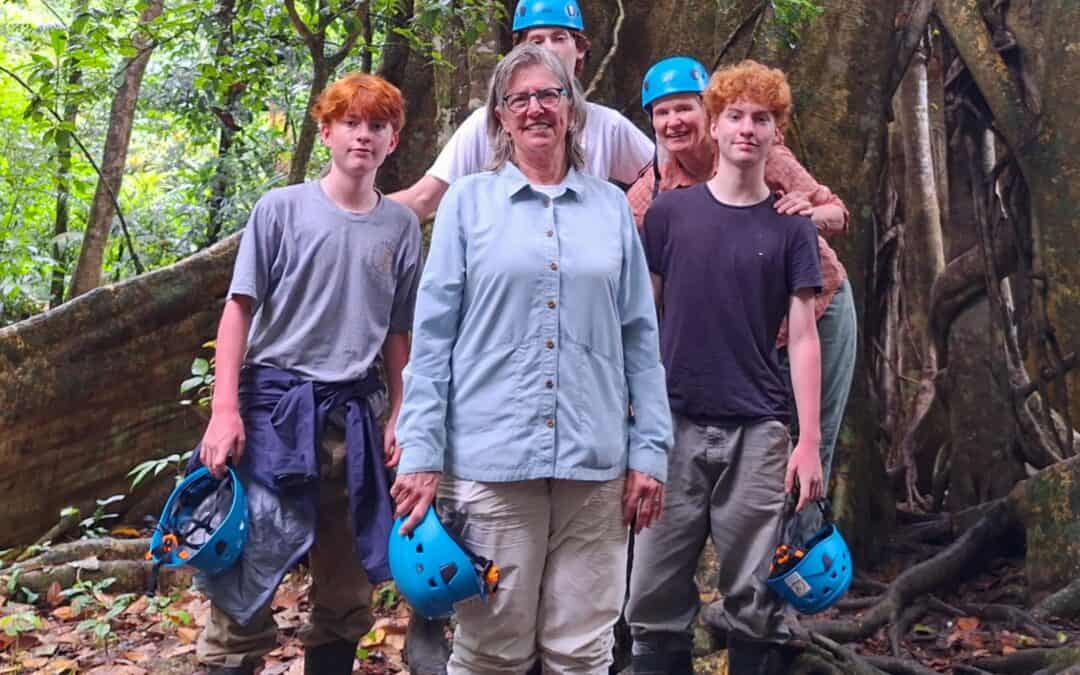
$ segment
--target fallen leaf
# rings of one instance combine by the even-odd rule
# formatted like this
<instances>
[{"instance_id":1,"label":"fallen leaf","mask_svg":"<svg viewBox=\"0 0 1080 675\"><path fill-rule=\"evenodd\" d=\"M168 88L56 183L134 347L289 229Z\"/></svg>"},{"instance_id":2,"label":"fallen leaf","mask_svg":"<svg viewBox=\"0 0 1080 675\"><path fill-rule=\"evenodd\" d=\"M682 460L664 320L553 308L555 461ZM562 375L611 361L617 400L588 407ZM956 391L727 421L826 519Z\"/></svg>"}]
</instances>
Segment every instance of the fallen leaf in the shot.
<instances>
[{"instance_id":1,"label":"fallen leaf","mask_svg":"<svg viewBox=\"0 0 1080 675\"><path fill-rule=\"evenodd\" d=\"M39 669L45 666L49 661L49 657L25 656L19 661L24 668L33 669Z\"/></svg>"},{"instance_id":2,"label":"fallen leaf","mask_svg":"<svg viewBox=\"0 0 1080 675\"><path fill-rule=\"evenodd\" d=\"M135 528L128 526L117 526L110 530L111 535L115 537L128 538L140 538L140 532Z\"/></svg>"},{"instance_id":3,"label":"fallen leaf","mask_svg":"<svg viewBox=\"0 0 1080 675\"><path fill-rule=\"evenodd\" d=\"M33 649L32 652L35 656L54 656L60 645L53 643L48 644L43 644Z\"/></svg>"},{"instance_id":4,"label":"fallen leaf","mask_svg":"<svg viewBox=\"0 0 1080 675\"><path fill-rule=\"evenodd\" d=\"M920 635L932 635L936 634L935 629L925 624L918 623L913 625L912 630L915 634Z\"/></svg>"},{"instance_id":5,"label":"fallen leaf","mask_svg":"<svg viewBox=\"0 0 1080 675\"><path fill-rule=\"evenodd\" d=\"M1001 652L1003 656L1007 656L1011 654L1016 653L1018 650L1014 647L1005 644L1002 648Z\"/></svg>"},{"instance_id":6,"label":"fallen leaf","mask_svg":"<svg viewBox=\"0 0 1080 675\"><path fill-rule=\"evenodd\" d=\"M149 603L147 596L141 595L124 610L123 614L129 616L136 616L142 614L146 609Z\"/></svg>"},{"instance_id":7,"label":"fallen leaf","mask_svg":"<svg viewBox=\"0 0 1080 675\"><path fill-rule=\"evenodd\" d=\"M70 605L58 607L49 614L60 621L71 621L79 618L80 614Z\"/></svg>"},{"instance_id":8,"label":"fallen leaf","mask_svg":"<svg viewBox=\"0 0 1080 675\"><path fill-rule=\"evenodd\" d=\"M148 671L140 667L132 665L116 664L98 666L86 672L84 675L145 675Z\"/></svg>"},{"instance_id":9,"label":"fallen leaf","mask_svg":"<svg viewBox=\"0 0 1080 675\"><path fill-rule=\"evenodd\" d=\"M176 631L177 635L184 644L193 644L197 639L200 631L198 628L186 627L178 627Z\"/></svg>"},{"instance_id":10,"label":"fallen leaf","mask_svg":"<svg viewBox=\"0 0 1080 675\"><path fill-rule=\"evenodd\" d=\"M376 620L373 626L373 630L383 630L388 634L406 634L408 626L408 620L398 617L383 617Z\"/></svg>"},{"instance_id":11,"label":"fallen leaf","mask_svg":"<svg viewBox=\"0 0 1080 675\"><path fill-rule=\"evenodd\" d=\"M386 640L386 631L382 629L374 629L365 634L358 645L363 648L368 648L382 645Z\"/></svg>"},{"instance_id":12,"label":"fallen leaf","mask_svg":"<svg viewBox=\"0 0 1080 675\"><path fill-rule=\"evenodd\" d=\"M57 581L53 581L48 588L46 595L46 600L49 606L55 607L61 604L64 599L62 595L62 585Z\"/></svg>"},{"instance_id":13,"label":"fallen leaf","mask_svg":"<svg viewBox=\"0 0 1080 675\"><path fill-rule=\"evenodd\" d=\"M38 672L48 675L59 675L63 673L73 672L77 672L78 662L72 659L58 659L51 662L44 668Z\"/></svg>"},{"instance_id":14,"label":"fallen leaf","mask_svg":"<svg viewBox=\"0 0 1080 675\"><path fill-rule=\"evenodd\" d=\"M405 634L390 634L386 636L384 646L387 648L396 650L400 652L404 650L405 644Z\"/></svg>"},{"instance_id":15,"label":"fallen leaf","mask_svg":"<svg viewBox=\"0 0 1080 675\"><path fill-rule=\"evenodd\" d=\"M196 648L194 644L181 644L175 646L168 650L162 652L161 657L166 660L173 659L182 655L194 652Z\"/></svg>"},{"instance_id":16,"label":"fallen leaf","mask_svg":"<svg viewBox=\"0 0 1080 675\"><path fill-rule=\"evenodd\" d=\"M962 617L957 620L957 626L960 630L969 631L976 629L980 623L979 619L975 617Z\"/></svg>"}]
</instances>

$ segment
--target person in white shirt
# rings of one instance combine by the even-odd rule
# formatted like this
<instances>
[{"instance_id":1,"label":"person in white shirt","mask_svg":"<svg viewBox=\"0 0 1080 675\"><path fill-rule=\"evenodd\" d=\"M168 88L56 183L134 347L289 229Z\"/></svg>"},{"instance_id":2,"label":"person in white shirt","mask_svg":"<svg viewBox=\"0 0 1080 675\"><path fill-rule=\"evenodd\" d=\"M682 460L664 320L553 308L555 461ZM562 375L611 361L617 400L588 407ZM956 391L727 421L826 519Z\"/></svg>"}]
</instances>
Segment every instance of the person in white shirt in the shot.
<instances>
[{"instance_id":1,"label":"person in white shirt","mask_svg":"<svg viewBox=\"0 0 1080 675\"><path fill-rule=\"evenodd\" d=\"M585 155L585 173L627 185L633 183L642 169L653 159L653 144L645 134L616 110L588 101L582 144ZM490 160L486 109L482 107L476 110L459 126L424 176L411 186L388 196L412 209L421 220L431 217L450 184L460 177L484 170ZM576 76L580 76L591 44L585 34L580 8L575 0L520 0L514 13L513 26L515 44L528 41L553 50Z\"/></svg>"}]
</instances>

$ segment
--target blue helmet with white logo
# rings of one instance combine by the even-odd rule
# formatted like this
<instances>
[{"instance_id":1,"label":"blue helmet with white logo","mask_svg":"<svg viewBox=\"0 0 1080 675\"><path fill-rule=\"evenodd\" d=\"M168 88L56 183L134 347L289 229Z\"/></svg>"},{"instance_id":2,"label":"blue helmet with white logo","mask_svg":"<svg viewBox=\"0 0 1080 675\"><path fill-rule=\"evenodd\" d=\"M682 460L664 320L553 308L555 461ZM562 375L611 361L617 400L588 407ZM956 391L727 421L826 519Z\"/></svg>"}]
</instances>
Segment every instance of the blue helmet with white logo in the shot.
<instances>
[{"instance_id":1,"label":"blue helmet with white logo","mask_svg":"<svg viewBox=\"0 0 1080 675\"><path fill-rule=\"evenodd\" d=\"M675 56L660 60L648 70L643 79L641 96L642 106L648 113L651 109L651 104L658 99L670 95L684 93L702 94L708 83L708 70L698 61L690 57L682 56Z\"/></svg>"},{"instance_id":2,"label":"blue helmet with white logo","mask_svg":"<svg viewBox=\"0 0 1080 675\"><path fill-rule=\"evenodd\" d=\"M247 501L245 491L232 467L222 480L215 479L205 467L200 467L182 480L169 496L151 538L150 549L147 555L157 566L174 567L189 565L211 575L220 574L237 562L244 548L247 535Z\"/></svg>"},{"instance_id":3,"label":"blue helmet with white logo","mask_svg":"<svg viewBox=\"0 0 1080 675\"><path fill-rule=\"evenodd\" d=\"M483 598L496 591L499 578L499 568L490 561L472 554L459 544L443 525L433 507L429 507L423 519L412 532L404 536L399 533L404 518L398 518L393 525L389 539L388 552L391 572L398 589L417 612L430 619L450 617L454 604L478 595Z\"/></svg>"},{"instance_id":4,"label":"blue helmet with white logo","mask_svg":"<svg viewBox=\"0 0 1080 675\"><path fill-rule=\"evenodd\" d=\"M853 576L853 564L849 548L832 519L831 509L826 500L819 500L818 505L822 510L825 525L801 547L783 542L777 548L767 585L803 615L821 612L831 606L849 589Z\"/></svg>"},{"instance_id":5,"label":"blue helmet with white logo","mask_svg":"<svg viewBox=\"0 0 1080 675\"><path fill-rule=\"evenodd\" d=\"M584 24L580 8L576 0L520 0L515 10L513 20L512 29L515 33L533 28L544 27L561 27L577 31L584 32Z\"/></svg>"}]
</instances>

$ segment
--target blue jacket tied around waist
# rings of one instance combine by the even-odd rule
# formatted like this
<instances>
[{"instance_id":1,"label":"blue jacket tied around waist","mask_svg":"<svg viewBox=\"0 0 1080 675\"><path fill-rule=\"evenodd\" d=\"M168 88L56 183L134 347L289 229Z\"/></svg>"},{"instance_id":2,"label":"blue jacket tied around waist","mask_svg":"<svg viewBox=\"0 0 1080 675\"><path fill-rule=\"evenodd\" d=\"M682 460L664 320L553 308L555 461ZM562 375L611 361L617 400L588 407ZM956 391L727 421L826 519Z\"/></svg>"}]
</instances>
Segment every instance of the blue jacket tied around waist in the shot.
<instances>
[{"instance_id":1,"label":"blue jacket tied around waist","mask_svg":"<svg viewBox=\"0 0 1080 675\"><path fill-rule=\"evenodd\" d=\"M248 623L257 610L268 602L287 571L308 551L314 541L318 515L319 442L331 411L344 409L348 502L354 528L354 551L373 585L390 578L386 546L392 523L387 474L382 462L381 438L369 400L384 388L373 372L361 380L342 383L312 382L271 366L247 365L241 370L239 400L246 433L245 452L236 470L248 493L249 521L248 541L238 564L214 578L200 574L197 583L216 605L241 625ZM192 466L199 466L198 452L193 453Z\"/></svg>"}]
</instances>

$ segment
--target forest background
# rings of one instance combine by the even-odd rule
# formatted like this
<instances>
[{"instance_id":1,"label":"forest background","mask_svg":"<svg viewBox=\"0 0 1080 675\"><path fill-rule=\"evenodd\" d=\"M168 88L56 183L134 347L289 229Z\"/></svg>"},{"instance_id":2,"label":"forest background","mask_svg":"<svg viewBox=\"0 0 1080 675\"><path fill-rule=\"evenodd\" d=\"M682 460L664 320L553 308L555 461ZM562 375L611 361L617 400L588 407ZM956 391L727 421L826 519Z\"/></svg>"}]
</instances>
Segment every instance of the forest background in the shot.
<instances>
[{"instance_id":1,"label":"forest background","mask_svg":"<svg viewBox=\"0 0 1080 675\"><path fill-rule=\"evenodd\" d=\"M859 364L832 485L834 504L861 568L894 570L857 615L817 626L827 641L854 642L890 631L888 651L898 658L912 654L902 641L939 592L986 570L994 560L1014 560L1022 583L1012 608L1037 625L1074 619L1080 611L1080 411L1075 367L1080 325L1080 7L1072 0L584 0L581 4L593 45L581 82L593 99L621 110L652 135L639 104L640 78L651 63L667 54L691 54L711 67L751 57L786 69L795 88L796 110L787 142L809 170L844 199L852 214L852 233L835 245L856 289L860 322ZM212 339L240 230L255 199L269 188L317 176L326 159L306 109L329 80L353 68L380 73L403 88L410 116L400 147L380 173L379 186L388 193L417 180L458 123L481 102L490 68L510 46L510 0L4 0L0 5L0 489L0 545L9 546L8 561L40 552L95 514L135 519L159 506L180 454L198 440L202 423L198 400L214 377L205 343ZM55 560L40 579L8 570L6 594L24 601L56 582ZM951 608L967 615L998 616L1000 602ZM144 480L130 490L129 470L142 463ZM833 661L848 656L822 642Z\"/></svg>"}]
</instances>

